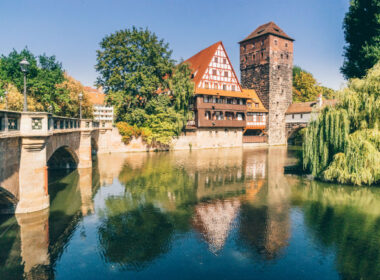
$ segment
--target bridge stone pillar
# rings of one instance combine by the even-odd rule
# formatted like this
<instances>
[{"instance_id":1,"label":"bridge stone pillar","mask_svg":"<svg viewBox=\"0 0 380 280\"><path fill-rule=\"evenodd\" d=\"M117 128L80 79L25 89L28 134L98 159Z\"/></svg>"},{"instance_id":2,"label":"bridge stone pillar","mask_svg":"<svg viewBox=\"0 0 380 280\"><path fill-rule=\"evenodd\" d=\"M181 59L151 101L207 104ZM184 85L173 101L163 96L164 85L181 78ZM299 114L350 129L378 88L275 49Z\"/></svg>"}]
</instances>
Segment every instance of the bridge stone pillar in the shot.
<instances>
[{"instance_id":1,"label":"bridge stone pillar","mask_svg":"<svg viewBox=\"0 0 380 280\"><path fill-rule=\"evenodd\" d=\"M91 143L92 122L89 120L81 120L81 132L79 150L78 155L79 159L78 168L88 168L92 167Z\"/></svg>"},{"instance_id":2,"label":"bridge stone pillar","mask_svg":"<svg viewBox=\"0 0 380 280\"><path fill-rule=\"evenodd\" d=\"M16 213L27 213L41 210L49 207L47 167L46 165L47 161L46 156L46 137L27 137L22 138L19 174L19 201L16 208Z\"/></svg>"},{"instance_id":3,"label":"bridge stone pillar","mask_svg":"<svg viewBox=\"0 0 380 280\"><path fill-rule=\"evenodd\" d=\"M24 277L27 279L48 279L41 270L41 266L48 266L50 263L48 248L49 248L49 209L44 210L31 213L16 214L16 218L20 228L21 250L21 255L24 266Z\"/></svg>"}]
</instances>

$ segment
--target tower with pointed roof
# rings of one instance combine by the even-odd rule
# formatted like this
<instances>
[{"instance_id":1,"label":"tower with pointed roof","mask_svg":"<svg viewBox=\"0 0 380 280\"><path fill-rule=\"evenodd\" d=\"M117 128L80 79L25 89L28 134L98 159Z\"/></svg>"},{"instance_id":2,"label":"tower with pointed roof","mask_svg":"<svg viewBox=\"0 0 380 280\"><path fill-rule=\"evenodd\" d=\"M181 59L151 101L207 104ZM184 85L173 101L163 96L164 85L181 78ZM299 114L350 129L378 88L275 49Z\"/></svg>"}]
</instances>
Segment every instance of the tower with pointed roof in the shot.
<instances>
[{"instance_id":1,"label":"tower with pointed roof","mask_svg":"<svg viewBox=\"0 0 380 280\"><path fill-rule=\"evenodd\" d=\"M269 112L267 122L268 143L272 145L277 145L286 144L285 113L292 101L292 79L293 57L293 41L295 40L290 37L273 22L268 23L260 26L240 42L240 59L241 83L243 88L254 89L257 93L265 107Z\"/></svg>"}]
</instances>

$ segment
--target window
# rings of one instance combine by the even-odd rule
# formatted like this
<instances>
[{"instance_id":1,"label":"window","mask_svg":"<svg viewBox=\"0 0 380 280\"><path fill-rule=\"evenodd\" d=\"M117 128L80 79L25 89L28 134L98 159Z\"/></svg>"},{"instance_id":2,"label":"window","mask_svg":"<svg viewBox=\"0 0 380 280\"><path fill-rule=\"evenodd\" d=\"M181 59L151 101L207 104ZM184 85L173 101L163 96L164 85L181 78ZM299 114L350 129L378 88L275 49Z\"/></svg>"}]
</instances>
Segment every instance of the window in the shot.
<instances>
[{"instance_id":1,"label":"window","mask_svg":"<svg viewBox=\"0 0 380 280\"><path fill-rule=\"evenodd\" d=\"M286 55L286 59L289 59L289 55L287 53Z\"/></svg>"},{"instance_id":2,"label":"window","mask_svg":"<svg viewBox=\"0 0 380 280\"><path fill-rule=\"evenodd\" d=\"M294 119L294 114L292 114L292 119Z\"/></svg>"},{"instance_id":3,"label":"window","mask_svg":"<svg viewBox=\"0 0 380 280\"><path fill-rule=\"evenodd\" d=\"M255 108L259 108L259 103L255 103Z\"/></svg>"},{"instance_id":4,"label":"window","mask_svg":"<svg viewBox=\"0 0 380 280\"><path fill-rule=\"evenodd\" d=\"M288 47L288 43L285 43L285 47Z\"/></svg>"},{"instance_id":5,"label":"window","mask_svg":"<svg viewBox=\"0 0 380 280\"><path fill-rule=\"evenodd\" d=\"M207 82L205 82L205 88L208 89L209 87L209 83Z\"/></svg>"},{"instance_id":6,"label":"window","mask_svg":"<svg viewBox=\"0 0 380 280\"><path fill-rule=\"evenodd\" d=\"M214 68L212 71L212 75L217 75L217 72Z\"/></svg>"},{"instance_id":7,"label":"window","mask_svg":"<svg viewBox=\"0 0 380 280\"><path fill-rule=\"evenodd\" d=\"M223 64L226 64L227 63L225 57L223 60Z\"/></svg>"},{"instance_id":8,"label":"window","mask_svg":"<svg viewBox=\"0 0 380 280\"><path fill-rule=\"evenodd\" d=\"M254 53L252 56L252 60L254 61L256 57Z\"/></svg>"},{"instance_id":9,"label":"window","mask_svg":"<svg viewBox=\"0 0 380 280\"><path fill-rule=\"evenodd\" d=\"M225 71L224 73L224 77L228 77L228 71Z\"/></svg>"},{"instance_id":10,"label":"window","mask_svg":"<svg viewBox=\"0 0 380 280\"><path fill-rule=\"evenodd\" d=\"M300 114L300 118L302 119L303 118L303 114Z\"/></svg>"},{"instance_id":11,"label":"window","mask_svg":"<svg viewBox=\"0 0 380 280\"><path fill-rule=\"evenodd\" d=\"M223 112L217 111L216 113L215 111L216 119L217 120L223 120L224 119L223 116Z\"/></svg>"},{"instance_id":12,"label":"window","mask_svg":"<svg viewBox=\"0 0 380 280\"><path fill-rule=\"evenodd\" d=\"M276 40L274 40L275 45L279 44L278 43L278 41Z\"/></svg>"},{"instance_id":13,"label":"window","mask_svg":"<svg viewBox=\"0 0 380 280\"><path fill-rule=\"evenodd\" d=\"M261 58L265 57L264 56L264 53L262 51L261 53Z\"/></svg>"},{"instance_id":14,"label":"window","mask_svg":"<svg viewBox=\"0 0 380 280\"><path fill-rule=\"evenodd\" d=\"M235 91L235 85L232 85L232 91Z\"/></svg>"},{"instance_id":15,"label":"window","mask_svg":"<svg viewBox=\"0 0 380 280\"><path fill-rule=\"evenodd\" d=\"M281 56L281 59L283 59L283 54L279 55Z\"/></svg>"},{"instance_id":16,"label":"window","mask_svg":"<svg viewBox=\"0 0 380 280\"><path fill-rule=\"evenodd\" d=\"M218 84L216 83L214 83L214 89L218 89Z\"/></svg>"},{"instance_id":17,"label":"window","mask_svg":"<svg viewBox=\"0 0 380 280\"><path fill-rule=\"evenodd\" d=\"M264 44L264 41L261 41L261 46L265 45Z\"/></svg>"},{"instance_id":18,"label":"window","mask_svg":"<svg viewBox=\"0 0 380 280\"><path fill-rule=\"evenodd\" d=\"M218 63L218 58L216 57L214 57L214 62L217 63Z\"/></svg>"},{"instance_id":19,"label":"window","mask_svg":"<svg viewBox=\"0 0 380 280\"><path fill-rule=\"evenodd\" d=\"M203 97L203 102L206 103L208 103L208 97L206 96Z\"/></svg>"},{"instance_id":20,"label":"window","mask_svg":"<svg viewBox=\"0 0 380 280\"><path fill-rule=\"evenodd\" d=\"M209 111L206 111L205 114L205 118L206 120L210 120L211 119L211 115Z\"/></svg>"},{"instance_id":21,"label":"window","mask_svg":"<svg viewBox=\"0 0 380 280\"><path fill-rule=\"evenodd\" d=\"M229 98L227 100L227 104L233 104L233 99Z\"/></svg>"},{"instance_id":22,"label":"window","mask_svg":"<svg viewBox=\"0 0 380 280\"><path fill-rule=\"evenodd\" d=\"M242 113L237 113L236 117L237 115L237 120L244 120L244 114Z\"/></svg>"},{"instance_id":23,"label":"window","mask_svg":"<svg viewBox=\"0 0 380 280\"><path fill-rule=\"evenodd\" d=\"M224 83L223 86L223 90L227 90L227 87Z\"/></svg>"},{"instance_id":24,"label":"window","mask_svg":"<svg viewBox=\"0 0 380 280\"><path fill-rule=\"evenodd\" d=\"M255 48L255 43L253 43L252 46L252 48Z\"/></svg>"},{"instance_id":25,"label":"window","mask_svg":"<svg viewBox=\"0 0 380 280\"><path fill-rule=\"evenodd\" d=\"M280 65L278 65L278 69L280 69Z\"/></svg>"}]
</instances>

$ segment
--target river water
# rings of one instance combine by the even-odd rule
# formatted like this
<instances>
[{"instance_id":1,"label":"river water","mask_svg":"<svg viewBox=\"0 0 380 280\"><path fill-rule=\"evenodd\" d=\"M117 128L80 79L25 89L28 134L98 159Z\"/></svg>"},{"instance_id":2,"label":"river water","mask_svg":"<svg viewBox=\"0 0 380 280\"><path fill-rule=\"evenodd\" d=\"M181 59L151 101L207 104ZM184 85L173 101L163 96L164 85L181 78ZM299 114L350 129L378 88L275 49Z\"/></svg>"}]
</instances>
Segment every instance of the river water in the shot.
<instances>
[{"instance_id":1,"label":"river water","mask_svg":"<svg viewBox=\"0 0 380 280\"><path fill-rule=\"evenodd\" d=\"M284 175L283 166L294 163L294 151L283 148L257 149L231 149L188 151L150 154L146 153L99 155L95 161L93 169L83 169L70 172L49 172L50 209L36 213L20 215L0 215L0 279L228 279L380 279L380 188L358 188L317 182L293 175Z\"/></svg>"}]
</instances>

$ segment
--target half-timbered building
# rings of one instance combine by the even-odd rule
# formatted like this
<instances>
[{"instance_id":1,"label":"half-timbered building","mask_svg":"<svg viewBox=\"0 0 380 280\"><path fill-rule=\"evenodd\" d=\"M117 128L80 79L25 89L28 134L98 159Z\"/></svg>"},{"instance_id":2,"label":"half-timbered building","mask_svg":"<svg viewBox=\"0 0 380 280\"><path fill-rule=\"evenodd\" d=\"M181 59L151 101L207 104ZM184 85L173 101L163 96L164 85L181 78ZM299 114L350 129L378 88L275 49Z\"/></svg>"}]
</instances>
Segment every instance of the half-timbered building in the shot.
<instances>
[{"instance_id":1,"label":"half-timbered building","mask_svg":"<svg viewBox=\"0 0 380 280\"><path fill-rule=\"evenodd\" d=\"M222 42L220 41L201 51L185 61L190 66L195 87L193 108L194 112L194 118L187 127L189 129L206 129L210 130L219 128L223 128L226 132L231 131L242 133L248 131L255 130L254 135L258 136L262 136L262 132L265 128L266 111L254 90L250 89L243 89L238 80L229 58Z\"/></svg>"}]
</instances>

